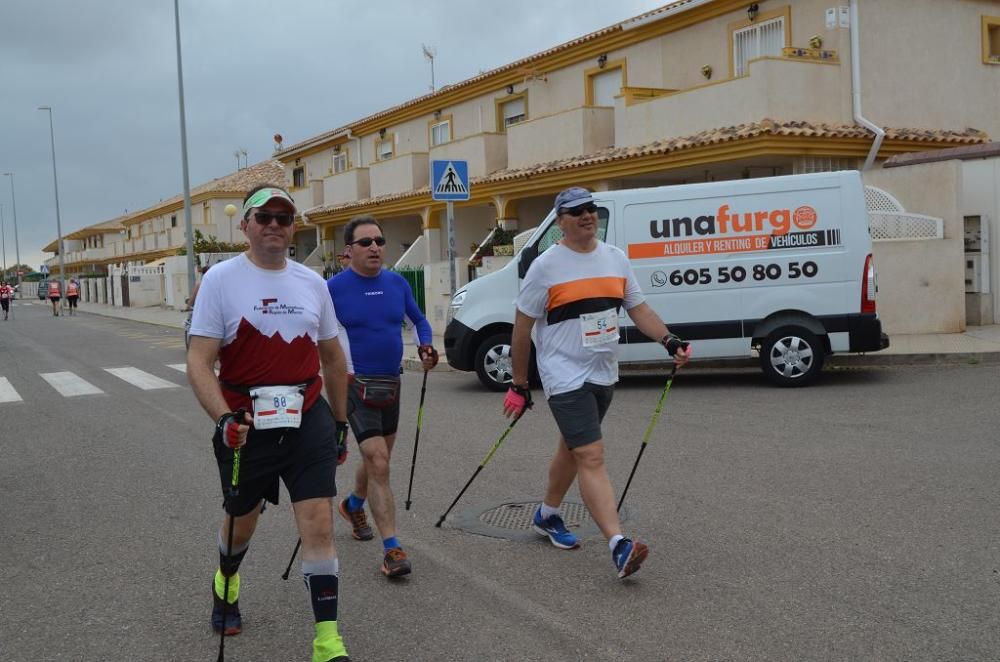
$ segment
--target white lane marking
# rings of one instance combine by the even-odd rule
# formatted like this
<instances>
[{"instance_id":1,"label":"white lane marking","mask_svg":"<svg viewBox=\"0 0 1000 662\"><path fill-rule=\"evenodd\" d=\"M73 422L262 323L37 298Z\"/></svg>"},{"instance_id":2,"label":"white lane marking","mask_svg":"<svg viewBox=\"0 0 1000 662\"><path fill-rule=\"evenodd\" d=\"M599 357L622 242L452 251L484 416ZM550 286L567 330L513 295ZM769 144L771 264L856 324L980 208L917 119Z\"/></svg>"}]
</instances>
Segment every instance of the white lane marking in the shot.
<instances>
[{"instance_id":1,"label":"white lane marking","mask_svg":"<svg viewBox=\"0 0 1000 662\"><path fill-rule=\"evenodd\" d=\"M169 367L173 369L181 372L186 373L186 363L178 363L176 364L165 364Z\"/></svg>"},{"instance_id":2,"label":"white lane marking","mask_svg":"<svg viewBox=\"0 0 1000 662\"><path fill-rule=\"evenodd\" d=\"M0 403L23 401L21 397L6 378L0 376Z\"/></svg>"},{"instance_id":3,"label":"white lane marking","mask_svg":"<svg viewBox=\"0 0 1000 662\"><path fill-rule=\"evenodd\" d=\"M117 377L143 390L149 390L169 388L176 388L180 386L156 376L133 367L123 367L121 368L105 368L104 370Z\"/></svg>"},{"instance_id":4,"label":"white lane marking","mask_svg":"<svg viewBox=\"0 0 1000 662\"><path fill-rule=\"evenodd\" d=\"M41 377L45 380L56 390L65 397L70 397L91 394L100 394L104 391L71 372L55 372L53 373L39 373Z\"/></svg>"}]
</instances>

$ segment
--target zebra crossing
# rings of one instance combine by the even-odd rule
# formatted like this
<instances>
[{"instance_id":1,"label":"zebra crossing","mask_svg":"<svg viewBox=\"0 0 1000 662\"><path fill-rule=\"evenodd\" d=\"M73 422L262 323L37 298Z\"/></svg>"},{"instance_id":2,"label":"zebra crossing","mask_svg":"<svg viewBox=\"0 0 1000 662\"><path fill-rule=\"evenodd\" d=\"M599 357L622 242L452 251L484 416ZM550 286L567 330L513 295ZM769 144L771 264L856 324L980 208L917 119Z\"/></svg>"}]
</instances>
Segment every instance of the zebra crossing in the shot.
<instances>
[{"instance_id":1,"label":"zebra crossing","mask_svg":"<svg viewBox=\"0 0 1000 662\"><path fill-rule=\"evenodd\" d=\"M102 395L106 393L101 387L70 371L37 373L39 377L57 393L67 399L86 395ZM132 366L102 368L104 372L138 389L146 391L185 388L186 384L168 380ZM0 374L0 405L24 401L14 384L6 377ZM186 373L186 365L182 363L165 364L165 366L182 373Z\"/></svg>"}]
</instances>

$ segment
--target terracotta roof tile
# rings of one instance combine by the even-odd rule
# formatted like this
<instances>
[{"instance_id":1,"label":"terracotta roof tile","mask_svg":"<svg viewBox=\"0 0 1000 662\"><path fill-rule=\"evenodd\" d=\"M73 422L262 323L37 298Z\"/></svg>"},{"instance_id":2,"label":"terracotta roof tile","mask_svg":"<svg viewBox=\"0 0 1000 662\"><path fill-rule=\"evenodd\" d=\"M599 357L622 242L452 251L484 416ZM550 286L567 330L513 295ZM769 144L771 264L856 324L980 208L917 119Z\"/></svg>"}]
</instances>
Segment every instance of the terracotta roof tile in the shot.
<instances>
[{"instance_id":1,"label":"terracotta roof tile","mask_svg":"<svg viewBox=\"0 0 1000 662\"><path fill-rule=\"evenodd\" d=\"M267 160L237 171L223 177L214 179L191 189L191 198L206 193L228 193L242 197L249 190L258 185L265 184L275 184L284 186L285 182L284 165L278 160ZM129 226L131 220L162 208L169 207L183 201L183 194L179 194L149 207L129 214L119 220L124 224Z\"/></svg>"},{"instance_id":2,"label":"terracotta roof tile","mask_svg":"<svg viewBox=\"0 0 1000 662\"><path fill-rule=\"evenodd\" d=\"M546 162L522 168L510 168L495 172L487 176L471 179L471 186L521 179L546 173L658 154L665 154L700 147L766 136L797 136L831 138L871 138L873 133L861 126L817 123L802 121L777 121L767 118L757 122L712 129L689 136L661 139L643 145L607 148L591 154ZM886 139L917 142L932 142L965 145L989 142L989 135L979 130L970 128L960 131L900 128L886 128ZM307 215L364 207L429 194L431 187L425 186L415 190L333 205L318 206L305 211Z\"/></svg>"}]
</instances>

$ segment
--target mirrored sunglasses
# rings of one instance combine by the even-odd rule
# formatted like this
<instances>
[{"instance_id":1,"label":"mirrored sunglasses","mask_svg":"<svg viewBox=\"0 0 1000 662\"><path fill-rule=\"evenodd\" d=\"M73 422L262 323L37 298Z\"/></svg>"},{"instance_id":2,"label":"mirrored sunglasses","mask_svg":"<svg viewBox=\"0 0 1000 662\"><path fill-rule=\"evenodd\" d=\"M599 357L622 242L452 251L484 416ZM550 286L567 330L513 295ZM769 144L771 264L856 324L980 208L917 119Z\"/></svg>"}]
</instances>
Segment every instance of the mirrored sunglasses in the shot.
<instances>
[{"instance_id":1,"label":"mirrored sunglasses","mask_svg":"<svg viewBox=\"0 0 1000 662\"><path fill-rule=\"evenodd\" d=\"M273 213L261 211L256 211L253 216L256 222L262 226L266 226L270 224L272 220L277 221L278 225L282 227L288 227L292 225L294 221L294 214L285 212Z\"/></svg>"}]
</instances>

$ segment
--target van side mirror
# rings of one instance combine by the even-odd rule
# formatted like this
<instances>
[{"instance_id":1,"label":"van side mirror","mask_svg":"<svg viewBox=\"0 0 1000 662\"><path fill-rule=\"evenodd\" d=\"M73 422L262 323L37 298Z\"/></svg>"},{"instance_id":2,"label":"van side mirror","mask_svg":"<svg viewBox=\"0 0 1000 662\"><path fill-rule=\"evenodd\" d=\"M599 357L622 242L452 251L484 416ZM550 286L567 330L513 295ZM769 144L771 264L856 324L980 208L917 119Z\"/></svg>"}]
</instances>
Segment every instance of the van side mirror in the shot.
<instances>
[{"instance_id":1,"label":"van side mirror","mask_svg":"<svg viewBox=\"0 0 1000 662\"><path fill-rule=\"evenodd\" d=\"M537 244L531 244L523 247L519 255L518 269L519 279L523 279L526 275L527 271L531 264L538 256L538 249Z\"/></svg>"}]
</instances>

